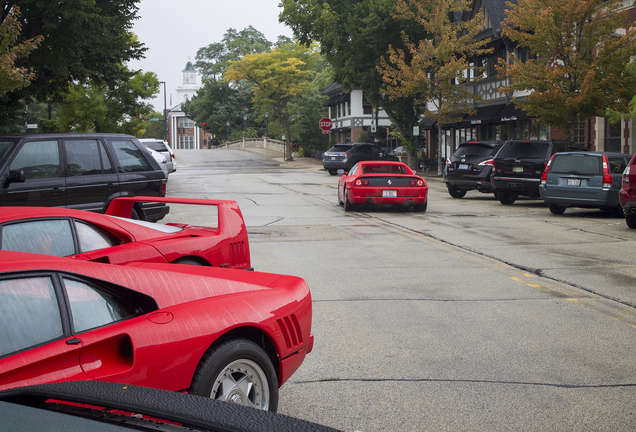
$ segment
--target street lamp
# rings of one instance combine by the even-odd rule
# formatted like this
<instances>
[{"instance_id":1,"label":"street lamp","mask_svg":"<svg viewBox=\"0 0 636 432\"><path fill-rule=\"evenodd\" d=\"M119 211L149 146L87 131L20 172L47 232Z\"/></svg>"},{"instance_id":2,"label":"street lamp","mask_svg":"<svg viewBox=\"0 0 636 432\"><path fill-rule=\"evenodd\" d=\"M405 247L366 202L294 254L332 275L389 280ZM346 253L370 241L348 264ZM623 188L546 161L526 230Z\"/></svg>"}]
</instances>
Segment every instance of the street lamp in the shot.
<instances>
[{"instance_id":1,"label":"street lamp","mask_svg":"<svg viewBox=\"0 0 636 432\"><path fill-rule=\"evenodd\" d=\"M246 138L246 129L247 115L245 114L243 118L244 120L244 138Z\"/></svg>"},{"instance_id":2,"label":"street lamp","mask_svg":"<svg viewBox=\"0 0 636 432\"><path fill-rule=\"evenodd\" d=\"M267 112L265 113L266 127L266 138L268 138L268 123L269 113Z\"/></svg>"},{"instance_id":3,"label":"street lamp","mask_svg":"<svg viewBox=\"0 0 636 432\"><path fill-rule=\"evenodd\" d=\"M230 122L228 121L226 122L227 132L227 138L226 143L229 143L230 139Z\"/></svg>"},{"instance_id":4,"label":"street lamp","mask_svg":"<svg viewBox=\"0 0 636 432\"><path fill-rule=\"evenodd\" d=\"M166 83L165 81L161 81L159 82L163 84L164 100L164 141L167 141L167 117L166 94Z\"/></svg>"}]
</instances>

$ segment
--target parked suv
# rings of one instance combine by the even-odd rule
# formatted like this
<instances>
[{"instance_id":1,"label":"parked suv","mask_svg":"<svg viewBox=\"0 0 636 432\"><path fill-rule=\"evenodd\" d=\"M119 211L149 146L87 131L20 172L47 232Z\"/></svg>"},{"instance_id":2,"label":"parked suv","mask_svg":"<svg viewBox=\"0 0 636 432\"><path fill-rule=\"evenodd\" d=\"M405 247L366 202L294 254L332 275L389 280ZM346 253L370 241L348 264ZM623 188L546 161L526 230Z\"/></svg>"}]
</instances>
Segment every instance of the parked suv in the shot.
<instances>
[{"instance_id":1,"label":"parked suv","mask_svg":"<svg viewBox=\"0 0 636 432\"><path fill-rule=\"evenodd\" d=\"M500 142L488 141L469 141L460 144L452 156L447 158L444 170L444 178L449 194L454 198L463 198L468 191L473 190L477 190L484 193L493 193L494 189L491 184L490 178L495 155L502 145Z\"/></svg>"},{"instance_id":2,"label":"parked suv","mask_svg":"<svg viewBox=\"0 0 636 432\"><path fill-rule=\"evenodd\" d=\"M491 183L497 197L502 204L509 205L514 203L518 196L527 196L535 199L540 197L539 186L543 172L552 155L557 152L576 151L583 151L587 149L583 146L572 142L545 140L510 140L505 142L494 158L494 164L491 179Z\"/></svg>"},{"instance_id":3,"label":"parked suv","mask_svg":"<svg viewBox=\"0 0 636 432\"><path fill-rule=\"evenodd\" d=\"M373 160L382 160L399 161L398 157L389 154L379 147L371 144L363 143L346 143L344 144L337 144L325 152L322 159L323 167L332 175L336 175L338 170L343 170L347 173L358 161Z\"/></svg>"},{"instance_id":4,"label":"parked suv","mask_svg":"<svg viewBox=\"0 0 636 432\"><path fill-rule=\"evenodd\" d=\"M106 134L69 133L65 134L33 134L0 136L0 206L33 206L66 207L103 213L113 198L121 196L165 196L167 178L161 168L147 150L135 137L121 134ZM148 221L159 221L169 212L169 206L157 203L147 203L143 205L136 205L133 216Z\"/></svg>"},{"instance_id":5,"label":"parked suv","mask_svg":"<svg viewBox=\"0 0 636 432\"><path fill-rule=\"evenodd\" d=\"M636 228L636 155L634 155L624 171L622 177L622 187L619 192L619 200L621 205L624 210L625 220L628 227L634 229Z\"/></svg>"},{"instance_id":6,"label":"parked suv","mask_svg":"<svg viewBox=\"0 0 636 432\"><path fill-rule=\"evenodd\" d=\"M553 155L544 171L539 188L541 197L548 204L550 211L554 214L563 214L568 207L595 208L613 212L619 216L623 216L623 210L620 204L618 195L621 187L622 175L631 157L630 155L618 153L588 152L566 152Z\"/></svg>"}]
</instances>

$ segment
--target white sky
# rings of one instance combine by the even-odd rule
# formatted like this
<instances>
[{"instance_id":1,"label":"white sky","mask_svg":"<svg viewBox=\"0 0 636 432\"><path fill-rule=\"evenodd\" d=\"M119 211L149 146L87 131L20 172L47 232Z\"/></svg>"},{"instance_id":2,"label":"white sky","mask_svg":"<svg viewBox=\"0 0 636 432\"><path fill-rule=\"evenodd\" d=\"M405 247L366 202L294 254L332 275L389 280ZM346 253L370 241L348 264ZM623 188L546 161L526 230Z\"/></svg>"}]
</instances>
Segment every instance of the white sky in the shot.
<instances>
[{"instance_id":1,"label":"white sky","mask_svg":"<svg viewBox=\"0 0 636 432\"><path fill-rule=\"evenodd\" d=\"M280 0L140 0L137 4L139 8L138 14L139 18L134 23L133 31L147 48L145 59L128 63L131 69L141 69L145 72L155 72L159 80L166 82L166 103L169 109L171 97L175 105L177 101L175 89L183 83L182 71L189 60L194 63L198 49L222 40L224 34L230 27L240 31L251 25L270 41L275 43L279 35L293 37L291 29L278 22ZM155 100L151 101L157 111L161 112L164 104L163 85L161 85L161 92ZM196 81L201 84L200 75Z\"/></svg>"}]
</instances>

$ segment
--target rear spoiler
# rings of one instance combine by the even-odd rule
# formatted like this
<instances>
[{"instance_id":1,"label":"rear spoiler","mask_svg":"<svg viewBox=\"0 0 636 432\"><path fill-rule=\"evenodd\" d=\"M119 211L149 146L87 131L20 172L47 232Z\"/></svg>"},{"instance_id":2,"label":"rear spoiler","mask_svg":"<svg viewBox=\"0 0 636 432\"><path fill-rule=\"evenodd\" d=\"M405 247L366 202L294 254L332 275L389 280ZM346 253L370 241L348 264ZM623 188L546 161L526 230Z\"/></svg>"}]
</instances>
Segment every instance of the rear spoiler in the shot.
<instances>
[{"instance_id":1,"label":"rear spoiler","mask_svg":"<svg viewBox=\"0 0 636 432\"><path fill-rule=\"evenodd\" d=\"M118 197L113 199L104 213L108 215L127 218L131 218L133 207L136 202L148 202L182 204L217 206L220 208L237 209L240 215L240 210L236 201L226 200L214 200L206 199L184 198L162 197L148 196L137 196L133 197Z\"/></svg>"}]
</instances>

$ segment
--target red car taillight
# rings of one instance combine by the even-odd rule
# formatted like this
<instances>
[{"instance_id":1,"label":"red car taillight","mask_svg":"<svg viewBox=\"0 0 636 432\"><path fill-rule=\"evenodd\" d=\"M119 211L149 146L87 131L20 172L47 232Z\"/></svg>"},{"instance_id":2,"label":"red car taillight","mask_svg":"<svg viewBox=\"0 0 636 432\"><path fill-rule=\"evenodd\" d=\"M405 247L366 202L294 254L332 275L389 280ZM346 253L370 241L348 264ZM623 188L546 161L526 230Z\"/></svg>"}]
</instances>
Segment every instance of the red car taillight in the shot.
<instances>
[{"instance_id":1,"label":"red car taillight","mask_svg":"<svg viewBox=\"0 0 636 432\"><path fill-rule=\"evenodd\" d=\"M422 179L412 179L410 180L410 184L411 186L415 186L422 187L424 183L424 182Z\"/></svg>"},{"instance_id":2,"label":"red car taillight","mask_svg":"<svg viewBox=\"0 0 636 432\"><path fill-rule=\"evenodd\" d=\"M545 162L545 166L541 177L541 184L546 184L547 178L547 173L554 157L554 154L546 164Z\"/></svg>"},{"instance_id":3,"label":"red car taillight","mask_svg":"<svg viewBox=\"0 0 636 432\"><path fill-rule=\"evenodd\" d=\"M162 195L160 195L166 197L167 185L167 181L165 178L162 182Z\"/></svg>"},{"instance_id":4,"label":"red car taillight","mask_svg":"<svg viewBox=\"0 0 636 432\"><path fill-rule=\"evenodd\" d=\"M450 164L449 165L453 163L451 162L450 157L447 157L446 162L446 164Z\"/></svg>"},{"instance_id":5,"label":"red car taillight","mask_svg":"<svg viewBox=\"0 0 636 432\"><path fill-rule=\"evenodd\" d=\"M355 180L354 183L355 186L363 186L361 185L368 186L369 184L369 180L367 179L361 179L359 178Z\"/></svg>"},{"instance_id":6,"label":"red car taillight","mask_svg":"<svg viewBox=\"0 0 636 432\"><path fill-rule=\"evenodd\" d=\"M489 166L493 167L494 165L494 159L491 159L483 161L478 164L480 166Z\"/></svg>"},{"instance_id":7,"label":"red car taillight","mask_svg":"<svg viewBox=\"0 0 636 432\"><path fill-rule=\"evenodd\" d=\"M609 168L609 164L606 155L602 155L603 173L603 188L610 188L612 187L613 181Z\"/></svg>"}]
</instances>

